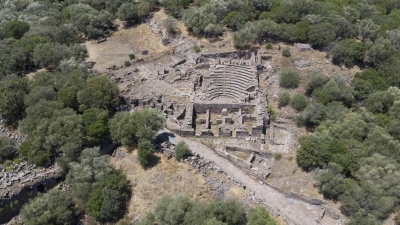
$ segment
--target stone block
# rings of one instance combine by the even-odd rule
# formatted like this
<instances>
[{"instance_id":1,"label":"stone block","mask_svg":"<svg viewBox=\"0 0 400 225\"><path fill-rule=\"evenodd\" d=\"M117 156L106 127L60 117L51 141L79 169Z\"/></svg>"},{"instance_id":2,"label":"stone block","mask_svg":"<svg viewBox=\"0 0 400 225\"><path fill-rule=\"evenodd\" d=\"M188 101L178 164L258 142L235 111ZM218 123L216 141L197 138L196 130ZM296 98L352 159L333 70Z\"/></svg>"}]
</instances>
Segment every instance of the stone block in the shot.
<instances>
[{"instance_id":1,"label":"stone block","mask_svg":"<svg viewBox=\"0 0 400 225\"><path fill-rule=\"evenodd\" d=\"M227 108L223 108L221 112L222 116L227 116L228 115L228 111Z\"/></svg>"}]
</instances>

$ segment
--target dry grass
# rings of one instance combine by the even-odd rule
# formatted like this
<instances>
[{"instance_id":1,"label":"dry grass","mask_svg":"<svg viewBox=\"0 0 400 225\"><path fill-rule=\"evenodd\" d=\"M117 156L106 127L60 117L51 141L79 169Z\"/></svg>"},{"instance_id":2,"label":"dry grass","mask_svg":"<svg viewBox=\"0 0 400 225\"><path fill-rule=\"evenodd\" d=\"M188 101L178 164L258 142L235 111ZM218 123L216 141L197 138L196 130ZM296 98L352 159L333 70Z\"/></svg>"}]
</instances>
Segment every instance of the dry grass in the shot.
<instances>
[{"instance_id":1,"label":"dry grass","mask_svg":"<svg viewBox=\"0 0 400 225\"><path fill-rule=\"evenodd\" d=\"M117 31L108 38L106 42L98 44L94 40L88 41L85 43L89 56L85 61L92 61L96 62L95 69L100 72L106 72L108 67L115 65L119 66L124 64L125 61L129 60L129 54L134 53L138 58L143 59L154 57L165 53L171 51L170 47L167 47L162 44L161 37L154 34L150 29L147 24L140 24L140 25L126 29L122 29ZM142 50L148 50L149 55L145 56L142 56Z\"/></svg>"},{"instance_id":2,"label":"dry grass","mask_svg":"<svg viewBox=\"0 0 400 225\"><path fill-rule=\"evenodd\" d=\"M164 195L178 195L185 194L195 200L204 201L209 201L213 199L213 193L209 185L205 182L204 178L191 167L183 163L178 162L174 159L167 160L162 154L155 154L159 161L155 166L146 170L141 167L137 160L137 154L135 150L131 153L127 153L127 156L121 160L114 158L111 159L111 163L118 169L122 169L127 176L132 185L132 190L133 194L130 203L128 217L133 218L143 217L148 213L154 210L157 203Z\"/></svg>"},{"instance_id":3,"label":"dry grass","mask_svg":"<svg viewBox=\"0 0 400 225\"><path fill-rule=\"evenodd\" d=\"M234 187L230 188L229 193L235 197L240 199L245 197L245 193L243 189L243 188L236 186L232 186Z\"/></svg>"}]
</instances>

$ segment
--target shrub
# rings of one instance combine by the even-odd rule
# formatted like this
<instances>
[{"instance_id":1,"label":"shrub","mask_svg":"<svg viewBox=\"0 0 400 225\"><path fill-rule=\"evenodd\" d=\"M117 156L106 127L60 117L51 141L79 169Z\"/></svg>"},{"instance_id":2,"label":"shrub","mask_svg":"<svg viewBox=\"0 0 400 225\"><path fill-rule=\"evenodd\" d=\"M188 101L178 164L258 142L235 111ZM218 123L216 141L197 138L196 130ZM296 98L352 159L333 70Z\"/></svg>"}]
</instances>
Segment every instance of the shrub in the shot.
<instances>
[{"instance_id":1,"label":"shrub","mask_svg":"<svg viewBox=\"0 0 400 225\"><path fill-rule=\"evenodd\" d=\"M173 16L169 16L163 20L162 25L167 31L168 32L170 33L174 33L177 26L177 18L176 20Z\"/></svg>"},{"instance_id":2,"label":"shrub","mask_svg":"<svg viewBox=\"0 0 400 225\"><path fill-rule=\"evenodd\" d=\"M132 64L128 61L125 61L124 63L125 67L127 67L131 65Z\"/></svg>"},{"instance_id":3,"label":"shrub","mask_svg":"<svg viewBox=\"0 0 400 225\"><path fill-rule=\"evenodd\" d=\"M194 48L195 53L196 52L200 52L201 50L199 46L195 45Z\"/></svg>"},{"instance_id":4,"label":"shrub","mask_svg":"<svg viewBox=\"0 0 400 225\"><path fill-rule=\"evenodd\" d=\"M138 158L140 163L143 167L148 166L154 153L154 148L150 141L146 140L140 140L138 146Z\"/></svg>"},{"instance_id":5,"label":"shrub","mask_svg":"<svg viewBox=\"0 0 400 225\"><path fill-rule=\"evenodd\" d=\"M273 120L276 118L275 112L271 106L270 105L267 109L267 113L268 113L270 119Z\"/></svg>"},{"instance_id":6,"label":"shrub","mask_svg":"<svg viewBox=\"0 0 400 225\"><path fill-rule=\"evenodd\" d=\"M279 107L282 107L288 105L290 102L290 94L287 92L284 92L280 93L280 94L278 98L278 103Z\"/></svg>"},{"instance_id":7,"label":"shrub","mask_svg":"<svg viewBox=\"0 0 400 225\"><path fill-rule=\"evenodd\" d=\"M300 77L297 71L293 69L289 68L286 68L282 70L280 74L280 87L287 88L297 88L299 85L300 81Z\"/></svg>"},{"instance_id":8,"label":"shrub","mask_svg":"<svg viewBox=\"0 0 400 225\"><path fill-rule=\"evenodd\" d=\"M175 156L177 160L179 160L183 158L187 155L188 155L189 151L189 146L184 142L182 141L178 143L175 148Z\"/></svg>"},{"instance_id":9,"label":"shrub","mask_svg":"<svg viewBox=\"0 0 400 225\"><path fill-rule=\"evenodd\" d=\"M282 56L287 57L285 58L291 57L291 52L289 47L284 47L282 51Z\"/></svg>"},{"instance_id":10,"label":"shrub","mask_svg":"<svg viewBox=\"0 0 400 225\"><path fill-rule=\"evenodd\" d=\"M267 43L265 47L267 49L272 49L273 47L271 43Z\"/></svg>"},{"instance_id":11,"label":"shrub","mask_svg":"<svg viewBox=\"0 0 400 225\"><path fill-rule=\"evenodd\" d=\"M361 42L357 42L356 40L352 39L346 39L341 41L336 45L335 46L332 51L333 57L333 62L337 64L343 64L347 66L348 67L350 67L359 62L362 62L363 58L364 58L365 44Z\"/></svg>"},{"instance_id":12,"label":"shrub","mask_svg":"<svg viewBox=\"0 0 400 225\"><path fill-rule=\"evenodd\" d=\"M130 61L131 59L132 61L135 57L135 54L133 53L129 54Z\"/></svg>"},{"instance_id":13,"label":"shrub","mask_svg":"<svg viewBox=\"0 0 400 225\"><path fill-rule=\"evenodd\" d=\"M293 96L290 102L291 107L298 111L301 111L305 109L307 105L308 104L307 99L304 95L300 94L297 94Z\"/></svg>"},{"instance_id":14,"label":"shrub","mask_svg":"<svg viewBox=\"0 0 400 225\"><path fill-rule=\"evenodd\" d=\"M282 154L280 153L275 153L274 155L274 159L277 160L281 160L282 158Z\"/></svg>"}]
</instances>

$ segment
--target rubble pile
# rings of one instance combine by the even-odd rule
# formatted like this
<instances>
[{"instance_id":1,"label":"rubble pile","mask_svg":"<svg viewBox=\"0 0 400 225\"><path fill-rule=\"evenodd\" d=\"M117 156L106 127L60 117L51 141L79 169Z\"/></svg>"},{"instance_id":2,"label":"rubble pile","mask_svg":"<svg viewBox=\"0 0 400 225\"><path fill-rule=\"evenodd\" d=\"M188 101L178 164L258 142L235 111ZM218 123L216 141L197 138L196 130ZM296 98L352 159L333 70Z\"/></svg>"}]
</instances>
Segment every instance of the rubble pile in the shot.
<instances>
[{"instance_id":1,"label":"rubble pile","mask_svg":"<svg viewBox=\"0 0 400 225\"><path fill-rule=\"evenodd\" d=\"M6 168L0 166L0 199L9 198L18 193L23 187L37 183L47 179L48 178L56 176L61 172L60 168L56 166L52 166L48 168L37 168L33 165L28 165L27 162L23 162L19 164L12 164L12 167L10 171L6 171Z\"/></svg>"},{"instance_id":2,"label":"rubble pile","mask_svg":"<svg viewBox=\"0 0 400 225\"><path fill-rule=\"evenodd\" d=\"M13 144L17 147L23 142L24 142L26 138L21 134L17 131L10 131L5 124L5 121L1 119L0 120L0 137L8 137L12 140Z\"/></svg>"}]
</instances>

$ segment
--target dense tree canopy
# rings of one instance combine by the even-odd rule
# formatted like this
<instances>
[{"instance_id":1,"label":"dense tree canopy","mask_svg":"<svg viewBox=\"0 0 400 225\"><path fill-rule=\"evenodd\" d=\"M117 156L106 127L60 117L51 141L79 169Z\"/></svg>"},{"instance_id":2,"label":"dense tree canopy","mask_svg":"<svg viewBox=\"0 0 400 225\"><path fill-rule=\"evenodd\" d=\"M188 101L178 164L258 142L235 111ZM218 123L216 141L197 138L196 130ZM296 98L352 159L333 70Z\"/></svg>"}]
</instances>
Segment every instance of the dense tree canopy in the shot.
<instances>
[{"instance_id":1,"label":"dense tree canopy","mask_svg":"<svg viewBox=\"0 0 400 225\"><path fill-rule=\"evenodd\" d=\"M112 139L115 143L119 143L128 146L137 145L138 141L141 139L152 141L155 136L156 132L163 127L165 122L165 118L159 113L152 109L143 109L145 110L136 111L132 113L124 112L118 113L110 120L109 124L110 134Z\"/></svg>"},{"instance_id":2,"label":"dense tree canopy","mask_svg":"<svg viewBox=\"0 0 400 225\"><path fill-rule=\"evenodd\" d=\"M78 162L72 164L71 168L67 176L67 181L72 189L72 195L78 203L78 206L86 211L90 215L97 219L104 221L114 221L121 218L125 212L127 206L127 202L130 196L130 185L122 171L114 169L108 162L108 156L100 154L99 147L84 149L83 150Z\"/></svg>"},{"instance_id":3,"label":"dense tree canopy","mask_svg":"<svg viewBox=\"0 0 400 225\"><path fill-rule=\"evenodd\" d=\"M76 219L76 215L73 202L71 197L66 193L56 189L54 189L45 194L40 194L23 207L21 211L21 216L24 220L24 223L28 225L34 225L51 224L58 225L73 224Z\"/></svg>"},{"instance_id":4,"label":"dense tree canopy","mask_svg":"<svg viewBox=\"0 0 400 225\"><path fill-rule=\"evenodd\" d=\"M27 80L26 79L14 77L15 78L7 78L0 81L0 116L5 119L7 124L17 124L18 120L22 119L25 113L25 109L24 100L25 97L29 92Z\"/></svg>"}]
</instances>

